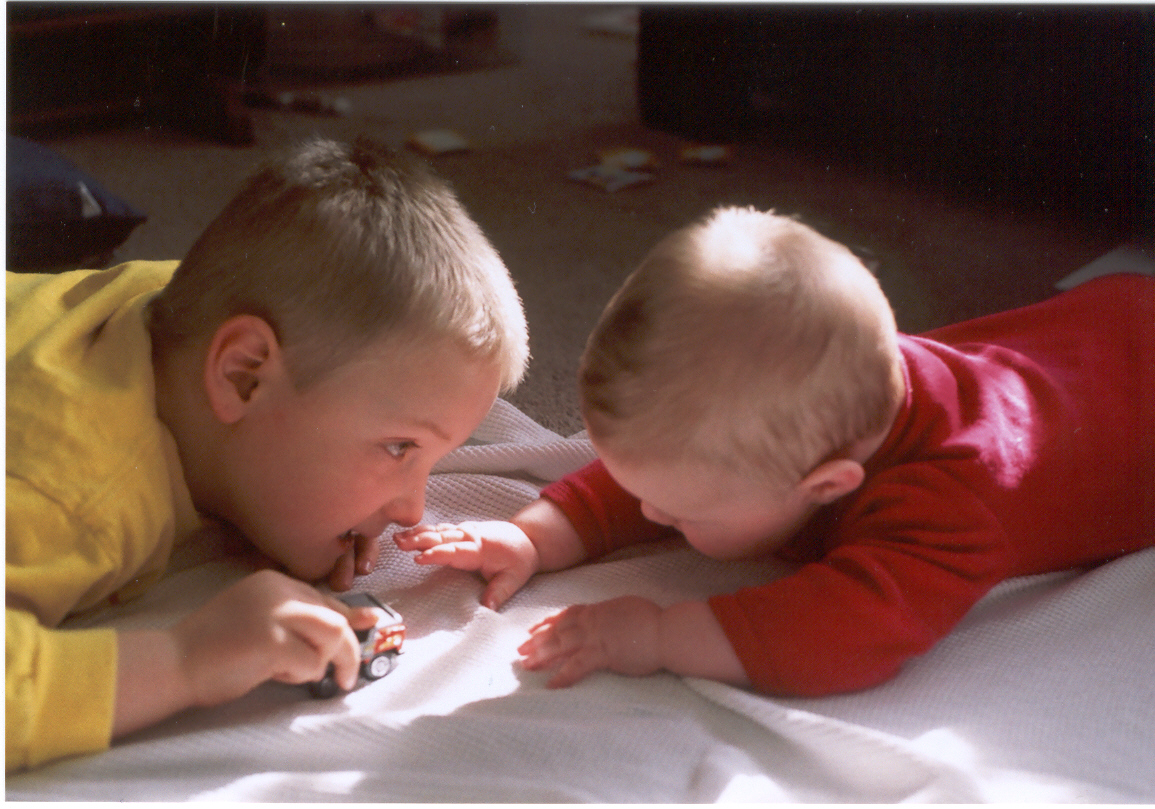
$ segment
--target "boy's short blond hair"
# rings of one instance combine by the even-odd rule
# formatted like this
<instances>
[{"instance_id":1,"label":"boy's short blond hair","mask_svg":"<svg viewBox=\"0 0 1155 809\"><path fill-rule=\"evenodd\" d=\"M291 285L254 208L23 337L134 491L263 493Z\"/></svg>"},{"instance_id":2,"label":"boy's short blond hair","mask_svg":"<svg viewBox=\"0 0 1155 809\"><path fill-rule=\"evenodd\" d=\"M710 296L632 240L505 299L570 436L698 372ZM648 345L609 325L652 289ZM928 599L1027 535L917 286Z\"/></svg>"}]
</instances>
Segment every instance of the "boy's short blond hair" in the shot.
<instances>
[{"instance_id":1,"label":"boy's short blond hair","mask_svg":"<svg viewBox=\"0 0 1155 809\"><path fill-rule=\"evenodd\" d=\"M633 461L705 463L777 486L793 486L820 463L884 428L904 389L893 313L875 278L848 249L791 218L751 209L719 208L701 222L675 232L658 244L612 299L589 338L580 369L582 411L592 438L602 447Z\"/></svg>"},{"instance_id":2,"label":"boy's short blond hair","mask_svg":"<svg viewBox=\"0 0 1155 809\"><path fill-rule=\"evenodd\" d=\"M150 326L156 352L211 335L226 319L239 314L257 315L270 323L284 349L296 386L306 388L377 339L393 336L410 342L449 337L469 354L500 366L502 390L512 389L523 376L528 359L528 334L523 309L508 272L499 255L457 199L449 185L419 163L363 137L350 144L315 138L258 170L192 246L171 281L150 305Z\"/></svg>"}]
</instances>

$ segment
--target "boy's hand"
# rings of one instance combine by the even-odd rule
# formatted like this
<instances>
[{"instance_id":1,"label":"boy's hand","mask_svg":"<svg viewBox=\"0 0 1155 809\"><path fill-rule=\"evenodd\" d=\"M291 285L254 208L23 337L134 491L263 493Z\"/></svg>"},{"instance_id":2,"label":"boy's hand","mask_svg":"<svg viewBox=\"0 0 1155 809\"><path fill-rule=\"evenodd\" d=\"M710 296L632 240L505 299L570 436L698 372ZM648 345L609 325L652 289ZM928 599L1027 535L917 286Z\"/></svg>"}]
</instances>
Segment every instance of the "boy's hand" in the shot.
<instances>
[{"instance_id":1,"label":"boy's hand","mask_svg":"<svg viewBox=\"0 0 1155 809\"><path fill-rule=\"evenodd\" d=\"M379 554L378 538L369 538L356 533L351 533L348 538L349 546L325 579L331 589L338 592L348 591L352 586L355 576L367 575L374 570Z\"/></svg>"},{"instance_id":2,"label":"boy's hand","mask_svg":"<svg viewBox=\"0 0 1155 809\"><path fill-rule=\"evenodd\" d=\"M637 596L628 596L594 604L573 606L540 622L530 630L530 638L518 648L523 667L530 670L558 667L547 685L552 688L564 687L574 684L590 673L602 669L633 676L649 675L663 668L660 632L660 623L663 610L657 604Z\"/></svg>"},{"instance_id":3,"label":"boy's hand","mask_svg":"<svg viewBox=\"0 0 1155 809\"><path fill-rule=\"evenodd\" d=\"M393 539L401 551L419 551L414 560L419 564L446 565L457 569L478 571L488 583L481 600L486 607L496 610L524 585L540 568L540 559L536 547L522 529L510 522L490 521L486 522L467 522L456 525L443 524L418 526L395 534Z\"/></svg>"},{"instance_id":4,"label":"boy's hand","mask_svg":"<svg viewBox=\"0 0 1155 809\"><path fill-rule=\"evenodd\" d=\"M268 679L295 684L322 679L330 662L334 665L336 682L346 690L355 687L360 660L359 644L352 630L371 627L377 619L370 608L353 608L301 582L274 571L261 571L242 579L180 622L172 631L179 650L193 705L211 705L237 698Z\"/></svg>"},{"instance_id":5,"label":"boy's hand","mask_svg":"<svg viewBox=\"0 0 1155 809\"><path fill-rule=\"evenodd\" d=\"M113 736L118 737L149 725L186 708L218 704L237 698L270 679L293 684L320 680L331 662L337 682L346 689L354 687L360 662L359 645L352 630L370 628L378 618L372 608L352 608L302 582L270 569L253 573L222 592L170 629L118 631L118 661Z\"/></svg>"}]
</instances>

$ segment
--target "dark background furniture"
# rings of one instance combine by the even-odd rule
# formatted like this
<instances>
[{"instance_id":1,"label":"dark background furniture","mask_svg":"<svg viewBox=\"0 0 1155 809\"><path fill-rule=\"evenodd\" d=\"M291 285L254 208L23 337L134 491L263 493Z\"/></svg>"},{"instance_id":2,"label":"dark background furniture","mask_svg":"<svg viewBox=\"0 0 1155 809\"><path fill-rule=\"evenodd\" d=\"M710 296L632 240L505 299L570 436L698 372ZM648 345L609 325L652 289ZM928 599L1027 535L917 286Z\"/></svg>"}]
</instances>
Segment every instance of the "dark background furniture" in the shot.
<instances>
[{"instance_id":1,"label":"dark background furniture","mask_svg":"<svg viewBox=\"0 0 1155 809\"><path fill-rule=\"evenodd\" d=\"M649 126L698 139L757 138L773 145L822 151L829 156L902 174L1066 216L1109 218L1128 229L1151 229L1155 140L1155 7L1148 5L899 5L803 5L641 6L638 46L638 98L642 120Z\"/></svg>"},{"instance_id":2,"label":"dark background furniture","mask_svg":"<svg viewBox=\"0 0 1155 809\"><path fill-rule=\"evenodd\" d=\"M6 3L8 18L8 130L18 134L37 134L54 129L73 128L86 122L128 120L158 125L170 125L199 136L240 144L252 142L252 127L242 99L245 83L261 75L266 39L264 8L258 4L216 5L198 3Z\"/></svg>"}]
</instances>

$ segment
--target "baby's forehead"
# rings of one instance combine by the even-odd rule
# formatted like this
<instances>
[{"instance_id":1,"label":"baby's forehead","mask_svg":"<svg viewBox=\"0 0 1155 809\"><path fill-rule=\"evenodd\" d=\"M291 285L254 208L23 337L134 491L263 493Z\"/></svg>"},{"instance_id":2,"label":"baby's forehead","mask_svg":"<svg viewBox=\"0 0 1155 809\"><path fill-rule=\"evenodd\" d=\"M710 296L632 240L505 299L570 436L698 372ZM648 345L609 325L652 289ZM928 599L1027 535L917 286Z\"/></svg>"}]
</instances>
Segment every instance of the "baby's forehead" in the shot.
<instances>
[{"instance_id":1,"label":"baby's forehead","mask_svg":"<svg viewBox=\"0 0 1155 809\"><path fill-rule=\"evenodd\" d=\"M718 453L708 456L692 451L678 452L675 447L641 446L628 440L611 442L594 439L594 445L598 455L610 469L620 469L625 474L673 488L685 490L687 500L709 501L723 494L742 493L772 498L778 488L766 474L759 474L734 462L720 446Z\"/></svg>"}]
</instances>

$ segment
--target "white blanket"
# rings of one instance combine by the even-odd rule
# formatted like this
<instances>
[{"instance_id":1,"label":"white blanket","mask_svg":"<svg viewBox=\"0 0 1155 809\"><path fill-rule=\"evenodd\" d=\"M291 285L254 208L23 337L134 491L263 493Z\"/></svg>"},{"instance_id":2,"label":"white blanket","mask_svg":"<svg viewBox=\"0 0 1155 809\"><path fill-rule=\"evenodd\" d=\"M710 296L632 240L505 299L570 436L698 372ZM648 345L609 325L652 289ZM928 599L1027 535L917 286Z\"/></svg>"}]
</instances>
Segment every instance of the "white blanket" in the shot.
<instances>
[{"instance_id":1,"label":"white blanket","mask_svg":"<svg viewBox=\"0 0 1155 809\"><path fill-rule=\"evenodd\" d=\"M571 603L634 593L668 604L763 581L783 571L771 563L716 563L675 541L646 546L576 569L537 577L497 614L479 606L482 581L471 573L418 567L385 537L379 569L356 584L398 607L410 628L403 655L392 675L329 701L312 700L302 688L269 683L231 705L184 713L93 756L68 760L6 780L7 799L131 800L541 802L863 801L1155 801L1155 549L1089 571L1012 580L998 587L968 615L955 632L888 684L862 693L823 699L771 699L707 681L661 675L638 679L600 673L565 691L545 689L546 675L521 671L515 650L535 621ZM587 440L555 436L500 400L470 444L443 460L430 483L426 520L507 517L535 497L540 486L593 457ZM75 625L164 626L248 571L237 562L215 557L209 536L175 562L180 568L142 599Z\"/></svg>"}]
</instances>

